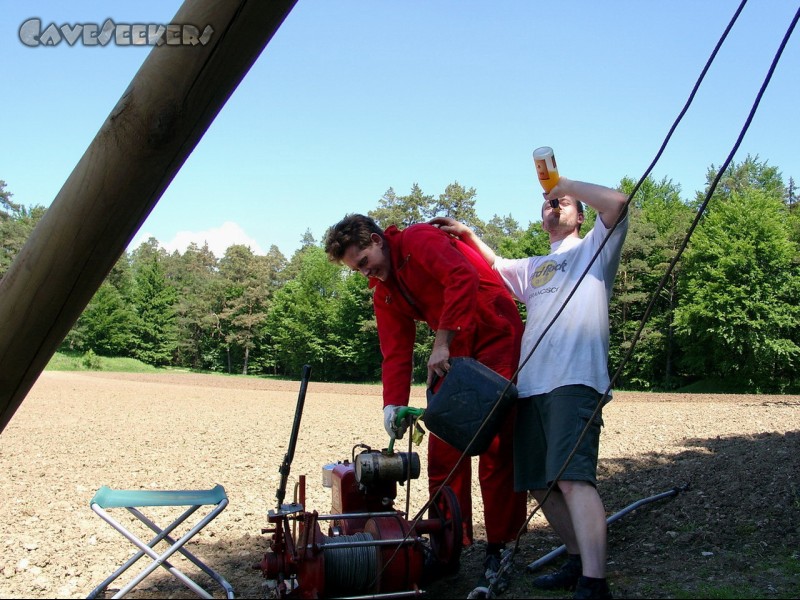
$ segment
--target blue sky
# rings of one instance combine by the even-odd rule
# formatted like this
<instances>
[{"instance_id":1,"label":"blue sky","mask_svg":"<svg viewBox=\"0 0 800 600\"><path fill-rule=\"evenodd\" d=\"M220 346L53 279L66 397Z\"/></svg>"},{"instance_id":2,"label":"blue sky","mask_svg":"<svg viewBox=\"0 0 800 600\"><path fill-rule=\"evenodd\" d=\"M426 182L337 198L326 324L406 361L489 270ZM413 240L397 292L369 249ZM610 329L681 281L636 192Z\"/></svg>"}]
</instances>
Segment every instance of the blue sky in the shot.
<instances>
[{"instance_id":1,"label":"blue sky","mask_svg":"<svg viewBox=\"0 0 800 600\"><path fill-rule=\"evenodd\" d=\"M347 213L373 210L389 187L404 196L416 182L426 194L438 195L453 181L476 189L478 216L511 215L523 226L537 219L541 196L530 153L539 145L553 146L563 176L615 186L624 175L637 180L651 163L722 32L739 5L739 0L672 0L668 2L564 0L556 2L528 0L300 0L218 116L135 237L133 245L152 235L168 248L183 250L187 241L208 242L219 257L228 243L244 243L261 253L274 244L289 258L308 229L319 242L327 228ZM146 57L149 48L67 46L29 48L19 41L19 25L35 16L47 24L101 23L109 17L118 23L170 23L181 1L0 1L0 51L5 91L0 97L3 142L0 146L0 175L18 203L49 205ZM786 0L749 0L691 107L653 173L681 185L685 199L702 190L709 165L720 165L731 150L781 41L800 3ZM795 31L735 160L754 154L780 169L786 182L800 179L800 32Z\"/></svg>"}]
</instances>

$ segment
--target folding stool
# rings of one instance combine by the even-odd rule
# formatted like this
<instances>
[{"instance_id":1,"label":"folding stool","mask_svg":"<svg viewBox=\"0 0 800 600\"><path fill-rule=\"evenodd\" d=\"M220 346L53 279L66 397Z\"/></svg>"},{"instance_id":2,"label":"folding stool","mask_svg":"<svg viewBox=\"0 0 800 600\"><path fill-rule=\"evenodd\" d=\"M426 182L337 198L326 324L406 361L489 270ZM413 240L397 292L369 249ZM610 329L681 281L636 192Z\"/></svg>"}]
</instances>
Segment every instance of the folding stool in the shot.
<instances>
[{"instance_id":1,"label":"folding stool","mask_svg":"<svg viewBox=\"0 0 800 600\"><path fill-rule=\"evenodd\" d=\"M210 593L167 561L177 551L215 580L224 590L227 598L234 598L232 586L220 575L187 550L184 545L218 515L229 503L223 486L217 485L209 490L113 490L106 486L100 488L90 502L91 509L137 547L139 551L92 591L88 598L94 598L105 591L108 585L146 554L153 561L112 598L121 598L160 566L168 570L171 574L202 598L214 598ZM110 515L106 509L125 508L140 520L156 534L148 543L144 543ZM160 528L140 511L140 507L168 507L188 506L186 510L164 529ZM204 505L214 508L176 542L169 534ZM165 552L159 554L153 549L161 540L171 545Z\"/></svg>"}]
</instances>

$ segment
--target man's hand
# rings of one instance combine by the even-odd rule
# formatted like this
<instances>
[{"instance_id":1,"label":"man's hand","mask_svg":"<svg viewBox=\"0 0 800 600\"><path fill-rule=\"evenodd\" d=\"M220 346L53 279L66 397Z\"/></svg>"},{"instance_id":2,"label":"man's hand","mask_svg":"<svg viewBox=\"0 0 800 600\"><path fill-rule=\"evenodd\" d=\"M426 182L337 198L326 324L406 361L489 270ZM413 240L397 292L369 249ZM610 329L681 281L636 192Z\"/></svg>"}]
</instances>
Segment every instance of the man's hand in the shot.
<instances>
[{"instance_id":1,"label":"man's hand","mask_svg":"<svg viewBox=\"0 0 800 600\"><path fill-rule=\"evenodd\" d=\"M459 239L480 253L489 265L493 265L497 257L493 250L480 239L470 227L456 220L449 217L436 217L428 221L428 223L439 228L442 231Z\"/></svg>"},{"instance_id":2,"label":"man's hand","mask_svg":"<svg viewBox=\"0 0 800 600\"><path fill-rule=\"evenodd\" d=\"M449 217L436 217L428 221L429 224L439 227L443 231L451 235L458 237L468 236L472 232L466 225Z\"/></svg>"},{"instance_id":3,"label":"man's hand","mask_svg":"<svg viewBox=\"0 0 800 600\"><path fill-rule=\"evenodd\" d=\"M427 363L428 374L427 375L427 387L431 386L435 376L441 377L445 376L450 367L449 359L450 355L449 347L457 331L439 329L436 331L431 355Z\"/></svg>"},{"instance_id":4,"label":"man's hand","mask_svg":"<svg viewBox=\"0 0 800 600\"><path fill-rule=\"evenodd\" d=\"M449 357L450 358L449 348L443 345L439 346L434 345L432 352L427 365L428 369L427 385L429 388L432 384L435 376L441 377L445 376L450 367Z\"/></svg>"},{"instance_id":5,"label":"man's hand","mask_svg":"<svg viewBox=\"0 0 800 600\"><path fill-rule=\"evenodd\" d=\"M398 410L403 407L392 405L388 405L384 407L384 426L387 433L391 439L402 439L408 427L408 423L406 419L403 419L398 425L397 420L397 416Z\"/></svg>"}]
</instances>

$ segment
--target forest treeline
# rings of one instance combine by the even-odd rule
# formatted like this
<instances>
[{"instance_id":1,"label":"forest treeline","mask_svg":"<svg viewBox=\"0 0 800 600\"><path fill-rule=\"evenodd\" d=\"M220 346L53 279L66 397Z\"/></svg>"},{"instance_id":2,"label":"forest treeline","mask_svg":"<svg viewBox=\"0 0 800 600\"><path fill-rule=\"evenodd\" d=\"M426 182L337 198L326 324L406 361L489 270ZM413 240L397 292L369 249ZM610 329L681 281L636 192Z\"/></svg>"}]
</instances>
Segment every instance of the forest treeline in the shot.
<instances>
[{"instance_id":1,"label":"forest treeline","mask_svg":"<svg viewBox=\"0 0 800 600\"><path fill-rule=\"evenodd\" d=\"M680 186L669 180L645 180L630 205L630 224L611 303L611 374L619 373L616 388L635 390L673 390L701 380L723 381L730 392L781 392L797 389L800 360L800 222L793 179L785 183L779 169L751 156L725 171L681 258L666 276L708 191L682 199ZM265 255L255 255L248 246L232 245L218 258L205 246L190 245L185 252L168 253L152 238L120 258L63 342L62 350L93 355L134 357L148 364L218 372L297 377L305 363L312 366L315 378L323 381L378 382L381 359L367 279L329 262L320 243L307 230L300 247L288 260L274 244ZM393 224L403 227L444 214L471 225L498 254L511 258L548 253L550 243L540 224L537 201L519 210L537 219L523 226L509 215L483 221L476 215L476 190L454 182L437 196L425 194L417 184L403 197L390 188L369 214L383 227ZM46 209L12 202L12 194L0 180L0 278ZM429 328L420 324L415 347L415 380L424 382L425 366L433 338ZM624 177L617 188L629 195L637 181ZM707 188L718 174L712 165L706 174ZM584 231L592 226L595 216L589 209Z\"/></svg>"}]
</instances>

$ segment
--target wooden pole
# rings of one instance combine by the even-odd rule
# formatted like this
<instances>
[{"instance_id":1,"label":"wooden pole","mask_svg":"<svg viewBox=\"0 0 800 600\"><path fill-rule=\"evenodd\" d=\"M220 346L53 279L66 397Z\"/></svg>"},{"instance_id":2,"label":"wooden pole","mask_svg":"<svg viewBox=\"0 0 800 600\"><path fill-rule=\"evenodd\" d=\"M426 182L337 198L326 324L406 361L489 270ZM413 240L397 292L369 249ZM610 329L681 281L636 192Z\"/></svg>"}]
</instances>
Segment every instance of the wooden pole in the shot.
<instances>
[{"instance_id":1,"label":"wooden pole","mask_svg":"<svg viewBox=\"0 0 800 600\"><path fill-rule=\"evenodd\" d=\"M171 43L155 46L0 282L0 429L4 429L57 348L223 106L298 0L247 0L219 2L215 0L186 0L171 23L192 25L202 32L210 25L213 30L206 45L178 45Z\"/></svg>"}]
</instances>

